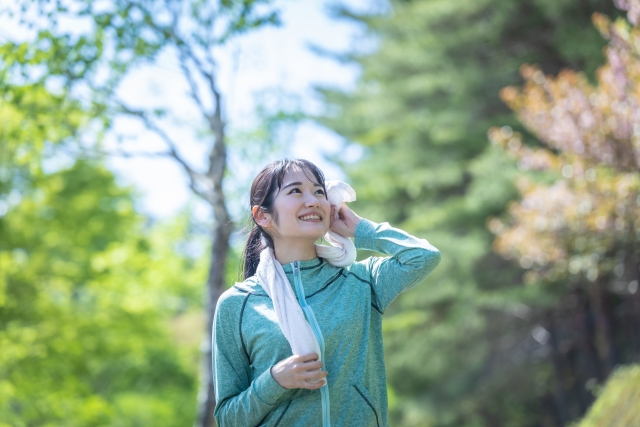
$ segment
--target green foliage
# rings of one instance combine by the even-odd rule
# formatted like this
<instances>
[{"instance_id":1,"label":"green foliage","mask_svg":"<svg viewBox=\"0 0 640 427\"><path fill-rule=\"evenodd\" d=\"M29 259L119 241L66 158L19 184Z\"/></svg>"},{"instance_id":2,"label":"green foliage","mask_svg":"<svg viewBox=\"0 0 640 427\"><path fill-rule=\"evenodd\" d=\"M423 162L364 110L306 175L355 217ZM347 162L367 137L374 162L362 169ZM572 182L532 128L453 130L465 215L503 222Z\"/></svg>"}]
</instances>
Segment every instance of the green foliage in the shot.
<instances>
[{"instance_id":1,"label":"green foliage","mask_svg":"<svg viewBox=\"0 0 640 427\"><path fill-rule=\"evenodd\" d=\"M133 209L130 191L117 186L111 173L96 164L80 160L71 168L47 175L39 174L33 182L31 192L22 194L22 200L0 219L0 259L2 302L0 306L0 342L3 350L0 356L0 421L12 426L41 425L142 425L183 425L185 420L193 417L195 395L194 370L183 364L166 327L169 317L188 306L204 278L202 264L195 269L192 261L166 248L174 236L161 230L147 238L140 228L140 219Z\"/></svg>"},{"instance_id":2,"label":"green foliage","mask_svg":"<svg viewBox=\"0 0 640 427\"><path fill-rule=\"evenodd\" d=\"M53 95L38 84L7 86L0 75L0 149L0 196L14 189L18 189L29 181L29 176L39 170L43 157L53 146L64 147L66 141L77 133L78 128L87 122L87 116L79 107L77 103L73 103L63 96Z\"/></svg>"},{"instance_id":3,"label":"green foliage","mask_svg":"<svg viewBox=\"0 0 640 427\"><path fill-rule=\"evenodd\" d=\"M395 396L390 415L393 425L483 426L504 425L518 427L563 424L553 414L553 385L547 362L548 350L533 339L531 332L541 319L539 308L554 304L560 290L522 287L521 270L492 252L493 237L486 226L486 218L504 213L509 201L517 197L515 182L519 172L514 161L487 141L486 130L498 123L522 129L498 96L501 87L519 82L518 69L523 62L537 63L549 74L568 66L593 72L603 60L601 50L605 43L591 24L591 13L597 10L616 15L610 1L430 0L426 1L391 1L392 12L383 16L361 15L344 9L337 12L366 26L366 40L375 42L375 50L351 53L348 59L362 66L362 74L355 90L348 93L321 88L328 110L320 120L348 140L365 148L362 158L352 165L341 162L359 195L354 209L374 221L386 221L426 238L440 249L444 258L430 279L394 304L385 316L388 379ZM571 417L580 415L579 410L570 410Z\"/></svg>"},{"instance_id":4,"label":"green foliage","mask_svg":"<svg viewBox=\"0 0 640 427\"><path fill-rule=\"evenodd\" d=\"M490 221L490 228L498 235L494 248L505 257L520 259L527 272L528 282L556 281L577 282L582 274L590 282L627 284L638 278L635 268L640 253L634 253L640 234L640 202L640 177L637 173L640 163L633 125L639 102L636 88L640 86L639 62L636 53L640 48L640 28L620 18L615 24L601 14L594 14L594 23L610 42L605 50L608 60L596 73L597 85L591 85L582 73L564 69L557 77L544 75L534 67L522 65L521 72L526 81L523 88L506 87L501 92L502 97L532 133L538 137L543 147L532 148L520 143L521 137L516 133L495 128L488 132L492 142L499 144L518 159L521 170L553 176L552 183L540 183L521 178L518 185L523 200L510 206L508 225L495 218Z\"/></svg>"},{"instance_id":5,"label":"green foliage","mask_svg":"<svg viewBox=\"0 0 640 427\"><path fill-rule=\"evenodd\" d=\"M15 86L0 103L3 121L0 133L0 349L0 425L16 427L32 425L105 426L184 425L184 420L192 419L195 408L195 371L193 362L196 344L177 347L167 325L174 316L199 304L206 271L206 258L182 249L190 244L188 216L183 216L168 224L159 224L150 231L146 231L142 219L135 211L131 190L118 186L113 175L96 161L77 160L57 148L71 148L73 137L87 116L78 106L35 86ZM192 325L201 333L203 324Z\"/></svg>"},{"instance_id":6,"label":"green foliage","mask_svg":"<svg viewBox=\"0 0 640 427\"><path fill-rule=\"evenodd\" d=\"M574 427L632 427L640 425L640 411L637 410L640 406L640 365L631 365L618 368L611 376L601 391L599 396L585 417L581 422L574 424Z\"/></svg>"},{"instance_id":7,"label":"green foliage","mask_svg":"<svg viewBox=\"0 0 640 427\"><path fill-rule=\"evenodd\" d=\"M69 89L80 90L87 107L91 106L94 116L119 114L126 110L114 93L124 76L137 66L153 62L162 51L172 48L179 54L181 64L186 76L190 81L194 74L201 74L215 88L215 63L213 51L233 38L265 25L279 25L279 14L272 6L272 0L239 0L166 2L161 0L142 0L133 2L125 0L102 3L89 0L72 0L51 2L44 0L22 0L16 4L8 4L0 7L0 14L16 18L35 33L35 38L22 42L6 41L0 48L0 88L23 83L48 84L64 88L70 96L77 97L78 93ZM104 120L104 127L110 127L110 120Z\"/></svg>"},{"instance_id":8,"label":"green foliage","mask_svg":"<svg viewBox=\"0 0 640 427\"><path fill-rule=\"evenodd\" d=\"M280 23L271 0L172 1L156 0L98 2L87 0L23 0L0 6L0 15L15 17L33 37L25 41L4 41L0 48L0 206L0 364L0 423L15 426L37 425L102 426L182 425L192 419L196 408L195 387L197 344L205 328L200 309L207 270L207 254L201 249L210 245L192 238L188 214L148 231L135 211L132 192L116 185L114 178L98 161L83 159L79 152L94 150L117 117L124 114L141 120L148 129L162 135L171 109L156 105L143 112L124 105L118 94L119 84L132 69L154 62L163 51L178 61L201 120L207 124L206 133L196 136L208 141L214 154L208 173L197 176L209 180L224 168L224 136L215 52L231 38L265 25ZM173 157L180 162L178 143L165 140ZM235 272L236 263L226 267L227 277ZM205 194L193 184L195 193Z\"/></svg>"}]
</instances>

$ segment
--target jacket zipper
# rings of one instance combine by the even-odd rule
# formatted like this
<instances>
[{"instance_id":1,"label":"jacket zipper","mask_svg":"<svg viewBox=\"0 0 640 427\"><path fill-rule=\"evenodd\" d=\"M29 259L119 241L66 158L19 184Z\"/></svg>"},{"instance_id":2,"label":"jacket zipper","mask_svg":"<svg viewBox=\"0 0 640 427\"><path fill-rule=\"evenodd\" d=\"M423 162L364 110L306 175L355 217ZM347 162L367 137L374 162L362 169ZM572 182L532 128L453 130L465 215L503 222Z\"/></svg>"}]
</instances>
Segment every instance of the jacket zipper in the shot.
<instances>
[{"instance_id":1,"label":"jacket zipper","mask_svg":"<svg viewBox=\"0 0 640 427\"><path fill-rule=\"evenodd\" d=\"M306 302L306 300L299 269L298 262L294 260L293 264L294 278L294 282L300 305L304 313L306 318L310 325L319 344L320 350L320 359L323 363L322 371L325 371L324 354L325 349L323 336L320 329L319 325L311 308ZM322 427L331 427L330 420L330 402L328 386L328 381L327 384L320 388L322 409Z\"/></svg>"}]
</instances>

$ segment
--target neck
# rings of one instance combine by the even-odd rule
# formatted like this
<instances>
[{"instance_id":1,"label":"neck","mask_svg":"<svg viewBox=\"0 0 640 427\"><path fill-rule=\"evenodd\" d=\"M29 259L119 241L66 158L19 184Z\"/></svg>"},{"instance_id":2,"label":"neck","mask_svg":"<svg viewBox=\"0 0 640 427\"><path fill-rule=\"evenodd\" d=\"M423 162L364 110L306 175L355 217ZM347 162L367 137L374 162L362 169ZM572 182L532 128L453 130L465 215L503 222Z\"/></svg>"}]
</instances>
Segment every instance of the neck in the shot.
<instances>
[{"instance_id":1,"label":"neck","mask_svg":"<svg viewBox=\"0 0 640 427\"><path fill-rule=\"evenodd\" d=\"M275 257L281 265L288 264L297 261L310 260L316 258L315 243L307 240L293 241L283 241L278 239L274 239L274 247Z\"/></svg>"}]
</instances>

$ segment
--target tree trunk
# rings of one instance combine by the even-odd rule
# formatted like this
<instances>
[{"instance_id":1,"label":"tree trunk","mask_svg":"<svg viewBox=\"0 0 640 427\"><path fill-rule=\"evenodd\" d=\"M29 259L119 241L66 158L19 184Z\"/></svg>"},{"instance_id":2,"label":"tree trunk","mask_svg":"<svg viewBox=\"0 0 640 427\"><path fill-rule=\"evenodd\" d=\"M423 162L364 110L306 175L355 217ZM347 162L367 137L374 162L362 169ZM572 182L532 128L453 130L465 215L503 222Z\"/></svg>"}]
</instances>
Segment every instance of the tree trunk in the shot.
<instances>
[{"instance_id":1,"label":"tree trunk","mask_svg":"<svg viewBox=\"0 0 640 427\"><path fill-rule=\"evenodd\" d=\"M587 408L593 403L594 398L592 393L584 387L590 379L594 378L601 384L604 378L600 365L597 349L595 345L595 326L592 312L587 295L580 289L576 291L576 296L578 300L577 310L574 316L574 329L576 332L577 355L576 359L576 372L578 376L579 385L578 383L580 403L582 411L586 412Z\"/></svg>"},{"instance_id":2,"label":"tree trunk","mask_svg":"<svg viewBox=\"0 0 640 427\"><path fill-rule=\"evenodd\" d=\"M559 345L557 335L556 323L554 319L554 313L551 309L546 315L543 324L545 328L549 331L549 344L551 352L551 359L555 372L554 381L554 387L552 395L555 406L555 414L559 425L565 425L571 418L567 408L567 398L565 388L566 374L566 370L564 365L562 356L559 350Z\"/></svg>"},{"instance_id":3,"label":"tree trunk","mask_svg":"<svg viewBox=\"0 0 640 427\"><path fill-rule=\"evenodd\" d=\"M213 233L211 256L211 263L205 296L205 329L200 348L201 355L200 378L200 383L198 395L198 409L195 427L214 427L213 412L215 404L212 370L212 327L216 304L220 296L225 290L224 278L225 262L228 250L228 245L231 228L228 217L226 221L216 221Z\"/></svg>"},{"instance_id":4,"label":"tree trunk","mask_svg":"<svg viewBox=\"0 0 640 427\"><path fill-rule=\"evenodd\" d=\"M634 349L636 355L640 354L640 290L637 286L634 294L631 295L632 303L632 309L633 323L635 324L634 339L636 345ZM639 287L640 285L640 261L634 262L635 266L635 278L637 281ZM634 251L635 256L636 254L636 259L640 258L638 251Z\"/></svg>"},{"instance_id":5,"label":"tree trunk","mask_svg":"<svg viewBox=\"0 0 640 427\"><path fill-rule=\"evenodd\" d=\"M221 119L220 106L220 95L215 91L217 106L215 114L209 120L215 139L215 143L209 156L209 170L207 175L211 188L208 199L213 207L214 224L211 251L211 261L205 296L205 330L200 347L201 359L197 412L194 427L214 427L213 413L215 406L215 399L212 369L212 333L213 322L217 301L225 289L225 268L232 228L232 224L226 207L224 194L222 185L226 167L226 148L224 130L224 125Z\"/></svg>"},{"instance_id":6,"label":"tree trunk","mask_svg":"<svg viewBox=\"0 0 640 427\"><path fill-rule=\"evenodd\" d=\"M611 324L607 310L606 298L602 289L602 285L597 280L591 287L591 295L596 323L596 328L601 340L601 358L605 369L604 376L607 378L617 362L617 357Z\"/></svg>"}]
</instances>

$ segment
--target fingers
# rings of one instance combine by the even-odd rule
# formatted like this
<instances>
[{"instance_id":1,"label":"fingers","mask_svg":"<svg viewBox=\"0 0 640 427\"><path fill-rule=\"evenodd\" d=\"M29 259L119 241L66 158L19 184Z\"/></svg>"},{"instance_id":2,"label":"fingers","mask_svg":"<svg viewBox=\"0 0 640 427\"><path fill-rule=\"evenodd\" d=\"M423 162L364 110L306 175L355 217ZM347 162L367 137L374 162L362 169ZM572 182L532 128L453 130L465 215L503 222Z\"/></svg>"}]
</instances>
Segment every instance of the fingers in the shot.
<instances>
[{"instance_id":1,"label":"fingers","mask_svg":"<svg viewBox=\"0 0 640 427\"><path fill-rule=\"evenodd\" d=\"M328 371L315 370L317 371L309 371L298 375L298 378L303 381L311 382L315 383L319 380L323 380L328 375Z\"/></svg>"},{"instance_id":2,"label":"fingers","mask_svg":"<svg viewBox=\"0 0 640 427\"><path fill-rule=\"evenodd\" d=\"M318 355L315 353L305 354L307 355L298 356L293 369L297 372L315 371L319 370L323 367L323 363L318 360Z\"/></svg>"},{"instance_id":3,"label":"fingers","mask_svg":"<svg viewBox=\"0 0 640 427\"><path fill-rule=\"evenodd\" d=\"M321 370L323 366L323 364L316 353L311 353L302 355L297 358L294 370L296 372L295 379L298 388L303 388L313 390L320 388L326 384L326 378L329 372Z\"/></svg>"},{"instance_id":4,"label":"fingers","mask_svg":"<svg viewBox=\"0 0 640 427\"><path fill-rule=\"evenodd\" d=\"M329 372L325 371L318 371L316 372L311 372L304 374L299 379L300 384L300 388L304 388L312 390L320 388L327 384L326 378Z\"/></svg>"},{"instance_id":5,"label":"fingers","mask_svg":"<svg viewBox=\"0 0 640 427\"><path fill-rule=\"evenodd\" d=\"M350 210L345 202L342 202L339 212L340 217L344 218L345 217L345 213L346 213L348 217Z\"/></svg>"},{"instance_id":6,"label":"fingers","mask_svg":"<svg viewBox=\"0 0 640 427\"><path fill-rule=\"evenodd\" d=\"M324 380L322 381L317 382L319 383L312 384L308 384L300 388L305 388L311 390L319 389L320 388L326 385L328 383Z\"/></svg>"},{"instance_id":7,"label":"fingers","mask_svg":"<svg viewBox=\"0 0 640 427\"><path fill-rule=\"evenodd\" d=\"M357 214L350 208L349 208L347 204L343 202L341 207L340 210L340 215L346 220L352 220L358 218L359 218Z\"/></svg>"},{"instance_id":8,"label":"fingers","mask_svg":"<svg viewBox=\"0 0 640 427\"><path fill-rule=\"evenodd\" d=\"M330 222L333 222L335 220L347 220L353 218L357 216L353 210L349 208L346 202L342 202L338 211L335 206L331 204Z\"/></svg>"},{"instance_id":9,"label":"fingers","mask_svg":"<svg viewBox=\"0 0 640 427\"><path fill-rule=\"evenodd\" d=\"M303 388L312 390L320 388L327 384L326 378L329 372L322 370L323 364L316 353L310 353L302 355L293 355L288 358L281 361L271 369L271 373L276 382L285 388L289 389L298 388Z\"/></svg>"},{"instance_id":10,"label":"fingers","mask_svg":"<svg viewBox=\"0 0 640 427\"><path fill-rule=\"evenodd\" d=\"M306 362L310 361L319 360L319 357L317 353L307 353L309 354L300 355L296 356L299 362Z\"/></svg>"},{"instance_id":11,"label":"fingers","mask_svg":"<svg viewBox=\"0 0 640 427\"><path fill-rule=\"evenodd\" d=\"M318 361L314 361L316 362L296 363L294 367L294 368L296 372L316 371L317 370L322 369L323 363Z\"/></svg>"}]
</instances>

